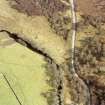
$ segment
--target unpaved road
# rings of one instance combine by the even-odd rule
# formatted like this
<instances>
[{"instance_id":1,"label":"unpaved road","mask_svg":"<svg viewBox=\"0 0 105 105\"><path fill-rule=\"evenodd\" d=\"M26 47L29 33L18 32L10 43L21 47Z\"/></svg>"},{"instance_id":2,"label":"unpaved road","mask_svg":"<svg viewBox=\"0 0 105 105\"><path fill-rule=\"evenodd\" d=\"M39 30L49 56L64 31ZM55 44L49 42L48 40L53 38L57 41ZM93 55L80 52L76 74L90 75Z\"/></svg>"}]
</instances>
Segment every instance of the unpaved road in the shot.
<instances>
[{"instance_id":1,"label":"unpaved road","mask_svg":"<svg viewBox=\"0 0 105 105\"><path fill-rule=\"evenodd\" d=\"M80 100L84 99L85 101L84 100L83 105L91 105L90 98L90 94L89 90L87 86L84 82L78 75L75 70L75 60L74 62L75 54L75 43L76 39L75 41L76 37L76 22L77 24L76 16L75 5L76 7L75 2L77 1L71 0L70 0L71 6L72 18L72 22L73 26L71 27L73 27L72 34L71 49L72 50L71 53L72 54L71 57L71 67L70 72L73 74L74 78L74 82L76 78L79 83L81 88L82 85L83 87L83 92L81 94L81 99L79 96L78 100ZM79 88L77 85L77 90ZM78 93L77 95L79 95ZM87 97L84 97L85 96Z\"/></svg>"}]
</instances>

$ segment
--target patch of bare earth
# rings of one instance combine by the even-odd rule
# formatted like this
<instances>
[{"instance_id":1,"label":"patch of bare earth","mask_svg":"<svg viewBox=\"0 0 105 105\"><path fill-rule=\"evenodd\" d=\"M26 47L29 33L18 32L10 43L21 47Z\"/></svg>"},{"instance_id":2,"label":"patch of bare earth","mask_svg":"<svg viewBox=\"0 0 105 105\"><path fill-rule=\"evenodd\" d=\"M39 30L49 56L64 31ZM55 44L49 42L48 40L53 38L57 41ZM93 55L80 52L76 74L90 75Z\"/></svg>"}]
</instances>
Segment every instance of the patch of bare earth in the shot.
<instances>
[{"instance_id":1,"label":"patch of bare earth","mask_svg":"<svg viewBox=\"0 0 105 105\"><path fill-rule=\"evenodd\" d=\"M105 12L104 14L105 10L105 1L103 0L78 0L76 1L77 5L76 3L77 7L77 11L83 12L83 14L93 16L99 16L97 17L101 16L105 16Z\"/></svg>"}]
</instances>

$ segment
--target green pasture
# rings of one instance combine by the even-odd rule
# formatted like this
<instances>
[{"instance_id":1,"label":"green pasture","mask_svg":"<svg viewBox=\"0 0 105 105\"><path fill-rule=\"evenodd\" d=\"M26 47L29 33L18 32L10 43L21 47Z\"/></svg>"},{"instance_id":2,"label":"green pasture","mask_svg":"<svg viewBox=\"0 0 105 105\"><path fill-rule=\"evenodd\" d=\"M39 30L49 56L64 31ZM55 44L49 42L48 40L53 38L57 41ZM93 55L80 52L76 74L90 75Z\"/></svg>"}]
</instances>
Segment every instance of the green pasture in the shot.
<instances>
[{"instance_id":1,"label":"green pasture","mask_svg":"<svg viewBox=\"0 0 105 105\"><path fill-rule=\"evenodd\" d=\"M9 46L0 46L0 105L47 105L47 100L40 94L47 91L51 88L51 87L47 85L46 80L47 78L48 80L48 76L46 76L45 71L46 70L45 68L46 62L45 62L43 57L40 55L31 51L27 48L17 43L15 43Z\"/></svg>"}]
</instances>

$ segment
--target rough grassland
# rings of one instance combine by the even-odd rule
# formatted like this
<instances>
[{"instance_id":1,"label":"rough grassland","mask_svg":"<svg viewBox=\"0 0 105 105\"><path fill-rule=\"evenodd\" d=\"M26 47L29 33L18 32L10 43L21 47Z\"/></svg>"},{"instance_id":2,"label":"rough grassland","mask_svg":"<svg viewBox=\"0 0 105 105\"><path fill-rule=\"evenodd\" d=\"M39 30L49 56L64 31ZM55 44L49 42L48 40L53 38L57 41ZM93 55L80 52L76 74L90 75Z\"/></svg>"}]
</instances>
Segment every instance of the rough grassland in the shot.
<instances>
[{"instance_id":1,"label":"rough grassland","mask_svg":"<svg viewBox=\"0 0 105 105\"><path fill-rule=\"evenodd\" d=\"M6 0L0 0L0 30L5 30L10 32L13 33L17 34L17 36L21 38L26 41L27 41L35 48L37 48L42 51L55 61L58 64L64 63L65 61L68 57L67 52L69 48L68 47L67 43L60 37L55 34L49 25L49 24L47 20L44 16L28 16L22 13L20 13L14 9L11 8L9 4Z\"/></svg>"}]
</instances>

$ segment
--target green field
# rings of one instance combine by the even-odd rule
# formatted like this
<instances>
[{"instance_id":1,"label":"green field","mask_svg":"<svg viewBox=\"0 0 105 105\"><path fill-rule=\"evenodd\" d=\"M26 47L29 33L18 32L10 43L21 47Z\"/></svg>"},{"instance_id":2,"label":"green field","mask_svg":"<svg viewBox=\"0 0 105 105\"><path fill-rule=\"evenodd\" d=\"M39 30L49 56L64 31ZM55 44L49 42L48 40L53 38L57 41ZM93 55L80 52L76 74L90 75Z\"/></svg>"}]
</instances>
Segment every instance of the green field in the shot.
<instances>
[{"instance_id":1,"label":"green field","mask_svg":"<svg viewBox=\"0 0 105 105\"><path fill-rule=\"evenodd\" d=\"M48 76L46 76L45 71L46 70L44 66L47 63L43 60L45 59L40 55L31 51L25 47L17 43L14 43L14 44L7 46L0 46L0 105L21 105L19 104L18 100L22 103L22 105L47 105L47 100L42 96L41 95L42 92L44 92L48 91L51 87L47 85L46 80L47 78L48 80ZM7 79L8 80L9 84L7 82L6 80ZM12 92L11 88L14 90ZM15 93L17 95L15 96L14 94ZM6 79L5 80L4 75L6 78ZM10 89L10 85L11 87Z\"/></svg>"}]
</instances>

